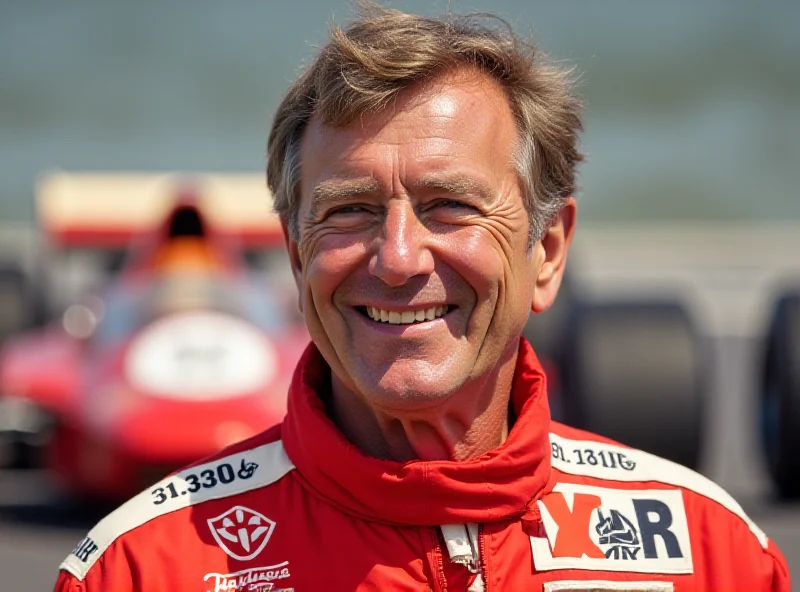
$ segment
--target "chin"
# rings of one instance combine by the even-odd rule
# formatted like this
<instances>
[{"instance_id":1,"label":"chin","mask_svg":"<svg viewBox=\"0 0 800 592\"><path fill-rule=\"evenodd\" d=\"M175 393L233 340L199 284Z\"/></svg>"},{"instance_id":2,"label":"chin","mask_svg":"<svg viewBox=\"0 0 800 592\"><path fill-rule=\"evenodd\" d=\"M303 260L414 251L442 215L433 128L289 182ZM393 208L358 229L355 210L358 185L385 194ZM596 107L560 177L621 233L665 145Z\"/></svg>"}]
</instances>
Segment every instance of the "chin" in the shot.
<instances>
[{"instance_id":1,"label":"chin","mask_svg":"<svg viewBox=\"0 0 800 592\"><path fill-rule=\"evenodd\" d=\"M362 391L366 399L376 406L386 409L392 409L410 411L427 409L437 402L447 400L453 393L458 391L461 382L453 380L451 374L447 379L443 376L437 375L425 375L420 373L394 372L390 371L375 381L367 380L361 381Z\"/></svg>"},{"instance_id":2,"label":"chin","mask_svg":"<svg viewBox=\"0 0 800 592\"><path fill-rule=\"evenodd\" d=\"M427 386L420 386L418 391L416 388L394 389L383 389L379 388L366 394L367 399L372 407L392 413L412 413L430 410L439 402L446 401L453 393L448 391L433 391Z\"/></svg>"}]
</instances>

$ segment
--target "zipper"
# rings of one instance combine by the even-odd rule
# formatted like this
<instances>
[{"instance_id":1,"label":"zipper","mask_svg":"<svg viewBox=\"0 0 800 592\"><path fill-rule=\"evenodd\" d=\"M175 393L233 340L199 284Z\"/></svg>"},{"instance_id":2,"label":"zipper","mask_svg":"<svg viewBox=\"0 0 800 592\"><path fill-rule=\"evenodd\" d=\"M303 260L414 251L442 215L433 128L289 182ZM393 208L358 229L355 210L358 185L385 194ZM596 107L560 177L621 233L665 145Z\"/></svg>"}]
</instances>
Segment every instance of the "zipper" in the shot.
<instances>
[{"instance_id":1,"label":"zipper","mask_svg":"<svg viewBox=\"0 0 800 592\"><path fill-rule=\"evenodd\" d=\"M431 562L436 565L431 565L432 570L432 574L435 574L436 579L433 583L435 584L434 592L447 592L447 586L443 555L441 551L441 546L439 542L439 538L435 529L430 529L431 536L430 541L431 546L429 550Z\"/></svg>"},{"instance_id":2,"label":"zipper","mask_svg":"<svg viewBox=\"0 0 800 592\"><path fill-rule=\"evenodd\" d=\"M478 528L478 562L480 570L480 577L482 578L484 590L486 590L488 583L486 568L484 525L479 523Z\"/></svg>"},{"instance_id":3,"label":"zipper","mask_svg":"<svg viewBox=\"0 0 800 592\"><path fill-rule=\"evenodd\" d=\"M484 526L476 524L449 524L440 527L451 562L464 566L470 573L476 576L467 592L485 592L486 573L482 554L484 546L482 535Z\"/></svg>"},{"instance_id":4,"label":"zipper","mask_svg":"<svg viewBox=\"0 0 800 592\"><path fill-rule=\"evenodd\" d=\"M468 592L485 592L486 588L486 578L485 557L484 553L485 549L483 533L484 528L482 524L468 524L466 527L473 553L472 567L471 572L476 574L476 578L468 588Z\"/></svg>"},{"instance_id":5,"label":"zipper","mask_svg":"<svg viewBox=\"0 0 800 592\"><path fill-rule=\"evenodd\" d=\"M440 526L450 560L454 563L464 566L471 573L478 573L477 546L473 543L472 536L467 525L461 524L450 524Z\"/></svg>"}]
</instances>

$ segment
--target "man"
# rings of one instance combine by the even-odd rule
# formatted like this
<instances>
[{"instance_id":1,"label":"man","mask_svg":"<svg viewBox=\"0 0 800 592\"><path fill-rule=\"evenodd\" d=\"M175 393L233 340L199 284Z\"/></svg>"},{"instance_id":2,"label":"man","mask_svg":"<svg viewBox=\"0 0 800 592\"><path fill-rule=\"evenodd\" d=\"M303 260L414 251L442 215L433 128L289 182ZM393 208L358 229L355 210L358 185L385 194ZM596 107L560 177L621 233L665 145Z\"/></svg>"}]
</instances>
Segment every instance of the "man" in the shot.
<instances>
[{"instance_id":1,"label":"man","mask_svg":"<svg viewBox=\"0 0 800 592\"><path fill-rule=\"evenodd\" d=\"M779 551L723 490L686 468L550 421L544 374L531 348L520 336L530 311L543 312L556 298L575 224L574 182L580 119L565 73L544 63L536 52L501 25L495 29L474 18L430 19L369 5L347 30L333 29L332 40L289 91L278 110L268 144L268 179L284 228L303 312L313 341L295 372L285 423L159 482L101 522L62 564L58 591L336 590L789 590L788 571Z\"/></svg>"}]
</instances>

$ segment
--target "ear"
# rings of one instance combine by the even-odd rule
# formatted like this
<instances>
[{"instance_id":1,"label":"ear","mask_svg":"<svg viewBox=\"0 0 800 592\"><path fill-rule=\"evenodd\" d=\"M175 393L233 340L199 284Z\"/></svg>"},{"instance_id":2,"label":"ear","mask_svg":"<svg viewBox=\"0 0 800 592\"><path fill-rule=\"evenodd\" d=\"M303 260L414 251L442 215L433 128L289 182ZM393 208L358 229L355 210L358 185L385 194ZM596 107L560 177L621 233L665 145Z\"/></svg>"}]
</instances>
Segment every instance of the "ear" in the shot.
<instances>
[{"instance_id":1,"label":"ear","mask_svg":"<svg viewBox=\"0 0 800 592\"><path fill-rule=\"evenodd\" d=\"M287 220L281 218L281 222L284 238L288 253L293 275L298 292L298 307L301 314L304 314L303 293L304 295L302 276L303 278L302 268L302 264L299 252L299 244L296 238L293 237L288 226Z\"/></svg>"},{"instance_id":2,"label":"ear","mask_svg":"<svg viewBox=\"0 0 800 592\"><path fill-rule=\"evenodd\" d=\"M577 213L577 203L573 197L569 197L566 203L561 209L553 223L536 246L543 253L541 266L536 277L534 295L531 310L535 313L540 313L548 309L554 302L562 281L569 247L574 233Z\"/></svg>"}]
</instances>

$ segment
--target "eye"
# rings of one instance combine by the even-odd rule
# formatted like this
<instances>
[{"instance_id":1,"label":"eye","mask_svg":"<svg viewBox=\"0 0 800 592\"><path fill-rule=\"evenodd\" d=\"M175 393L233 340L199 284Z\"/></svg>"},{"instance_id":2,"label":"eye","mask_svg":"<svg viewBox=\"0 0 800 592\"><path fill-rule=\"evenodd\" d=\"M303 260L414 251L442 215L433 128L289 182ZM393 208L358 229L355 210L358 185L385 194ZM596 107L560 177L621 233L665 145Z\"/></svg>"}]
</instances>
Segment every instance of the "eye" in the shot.
<instances>
[{"instance_id":1,"label":"eye","mask_svg":"<svg viewBox=\"0 0 800 592\"><path fill-rule=\"evenodd\" d=\"M447 199L441 199L434 202L431 207L436 208L441 208L449 210L461 209L463 210L478 211L476 207L464 201L449 198Z\"/></svg>"},{"instance_id":2,"label":"eye","mask_svg":"<svg viewBox=\"0 0 800 592\"><path fill-rule=\"evenodd\" d=\"M328 212L328 217L339 215L347 215L369 213L369 212L365 207L358 205L354 205L346 205L334 208Z\"/></svg>"}]
</instances>

